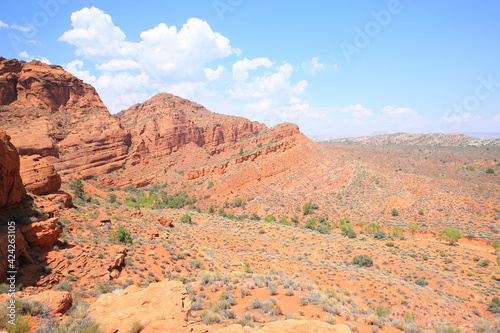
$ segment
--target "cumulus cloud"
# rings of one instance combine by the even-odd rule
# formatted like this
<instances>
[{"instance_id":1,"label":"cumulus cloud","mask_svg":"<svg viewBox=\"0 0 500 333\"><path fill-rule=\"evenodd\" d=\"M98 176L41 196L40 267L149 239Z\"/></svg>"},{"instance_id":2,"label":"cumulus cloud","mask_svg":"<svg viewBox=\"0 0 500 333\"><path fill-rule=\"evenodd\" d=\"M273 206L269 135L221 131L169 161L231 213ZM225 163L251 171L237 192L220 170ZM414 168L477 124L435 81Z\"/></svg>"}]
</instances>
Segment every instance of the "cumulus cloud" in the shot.
<instances>
[{"instance_id":1,"label":"cumulus cloud","mask_svg":"<svg viewBox=\"0 0 500 333\"><path fill-rule=\"evenodd\" d=\"M307 86L307 81L292 82L292 75L296 68L288 63L277 64L266 57L237 60L229 67L219 64L213 65L214 61L241 55L241 50L233 47L228 38L213 30L206 21L196 18L191 18L180 28L163 23L140 33L140 41L130 42L124 32L114 24L111 17L98 8L92 7L75 12L71 16L71 29L63 33L59 40L75 46L75 53L79 58L67 64L65 69L94 86L111 112L119 111L122 106L130 106L139 96L149 96L161 91L167 91L186 98L208 102L212 105L222 105L225 110L236 109L241 115L249 117L252 112L265 111L271 116L280 113L288 115L302 114L310 107L298 97L304 93ZM95 63L93 68L104 72L97 75L90 69L86 69L83 60ZM315 71L319 71L323 65L314 57L312 63Z\"/></svg>"},{"instance_id":2,"label":"cumulus cloud","mask_svg":"<svg viewBox=\"0 0 500 333\"><path fill-rule=\"evenodd\" d=\"M109 61L114 58L137 56L137 43L125 42L126 37L122 30L114 25L110 16L98 8L90 7L72 13L71 20L73 29L65 32L59 39L77 47L75 53L78 56L82 56L89 60L102 62Z\"/></svg>"},{"instance_id":3,"label":"cumulus cloud","mask_svg":"<svg viewBox=\"0 0 500 333\"><path fill-rule=\"evenodd\" d=\"M152 29L141 33L142 40L139 44L139 61L143 66L145 71L149 73L153 77L161 79L168 78L199 79L206 74L205 68L207 64L217 59L221 59L231 55L241 53L239 49L232 48L228 39L217 32L213 32L208 23L197 18L190 18L178 32L175 26L168 27L164 22Z\"/></svg>"},{"instance_id":4,"label":"cumulus cloud","mask_svg":"<svg viewBox=\"0 0 500 333\"><path fill-rule=\"evenodd\" d=\"M247 59L237 61L233 66L233 78L237 81L241 82L246 81L249 77L249 70L255 70L259 67L264 67L269 68L275 64L265 57L258 57L260 58L255 58L251 60Z\"/></svg>"},{"instance_id":5,"label":"cumulus cloud","mask_svg":"<svg viewBox=\"0 0 500 333\"><path fill-rule=\"evenodd\" d=\"M234 97L247 98L263 98L273 96L280 99L284 97L289 98L294 95L299 95L303 94L307 85L307 81L303 80L294 85L290 81L293 70L293 65L286 63L277 67L274 72L270 72L266 73L261 76L253 76L252 80L248 80L250 75L248 70L254 70L262 66L268 68L274 65L268 58L258 58L251 60L246 59L236 62L233 66L233 77L236 81L234 87L230 92Z\"/></svg>"},{"instance_id":6,"label":"cumulus cloud","mask_svg":"<svg viewBox=\"0 0 500 333\"><path fill-rule=\"evenodd\" d=\"M106 63L96 65L96 69L106 71L120 71L132 69L137 69L141 68L140 64L137 62L131 59L113 59Z\"/></svg>"},{"instance_id":7,"label":"cumulus cloud","mask_svg":"<svg viewBox=\"0 0 500 333\"><path fill-rule=\"evenodd\" d=\"M419 112L408 107L396 107L389 105L383 108L383 113L387 115L393 116L408 115L415 115Z\"/></svg>"},{"instance_id":8,"label":"cumulus cloud","mask_svg":"<svg viewBox=\"0 0 500 333\"><path fill-rule=\"evenodd\" d=\"M205 68L204 71L206 76L209 81L214 81L219 79L222 73L225 69L224 66L220 65L219 65L216 70L211 69L209 68Z\"/></svg>"}]
</instances>

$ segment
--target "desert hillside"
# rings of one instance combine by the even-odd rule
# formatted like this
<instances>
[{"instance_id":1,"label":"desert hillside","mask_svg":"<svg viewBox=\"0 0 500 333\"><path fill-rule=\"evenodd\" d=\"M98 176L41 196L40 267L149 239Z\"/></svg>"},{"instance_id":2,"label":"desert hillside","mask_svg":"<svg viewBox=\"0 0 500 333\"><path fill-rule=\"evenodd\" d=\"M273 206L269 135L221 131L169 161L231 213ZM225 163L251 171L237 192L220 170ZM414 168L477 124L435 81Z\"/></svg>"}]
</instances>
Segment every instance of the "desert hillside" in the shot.
<instances>
[{"instance_id":1,"label":"desert hillside","mask_svg":"<svg viewBox=\"0 0 500 333\"><path fill-rule=\"evenodd\" d=\"M115 115L110 114L93 88L57 66L0 58L0 253L7 258L8 222L15 221L16 310L16 326L27 332L331 332L343 333L499 332L500 250L500 146L463 136L401 134L316 143L305 137L296 124L284 123L271 128L244 118L218 114L194 102L164 92ZM9 284L1 284L0 303L9 302ZM7 307L0 312L0 327L9 329ZM0 271L2 278L10 268L2 261Z\"/></svg>"},{"instance_id":2,"label":"desert hillside","mask_svg":"<svg viewBox=\"0 0 500 333\"><path fill-rule=\"evenodd\" d=\"M396 133L394 134L384 134L369 136L352 137L327 140L317 140L323 143L349 145L368 145L372 146L391 145L418 146L429 146L434 147L438 146L447 147L467 147L472 146L476 147L485 146L500 146L500 139L482 139L469 136L462 134L450 134L436 133L424 134L402 133Z\"/></svg>"}]
</instances>

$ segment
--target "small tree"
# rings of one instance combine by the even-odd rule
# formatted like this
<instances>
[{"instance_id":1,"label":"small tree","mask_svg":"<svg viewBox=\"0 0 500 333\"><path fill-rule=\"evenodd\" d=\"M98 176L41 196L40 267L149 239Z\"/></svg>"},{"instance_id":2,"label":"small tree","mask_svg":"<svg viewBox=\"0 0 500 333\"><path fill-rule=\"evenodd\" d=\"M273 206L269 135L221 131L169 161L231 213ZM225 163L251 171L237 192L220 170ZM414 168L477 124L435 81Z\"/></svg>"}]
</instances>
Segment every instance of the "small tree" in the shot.
<instances>
[{"instance_id":1,"label":"small tree","mask_svg":"<svg viewBox=\"0 0 500 333\"><path fill-rule=\"evenodd\" d=\"M500 244L498 242L494 241L492 244L493 247L495 251L495 253L499 251L500 249Z\"/></svg>"},{"instance_id":2,"label":"small tree","mask_svg":"<svg viewBox=\"0 0 500 333\"><path fill-rule=\"evenodd\" d=\"M84 190L84 186L81 180L80 179L76 179L70 186L70 187L73 191L74 197L80 199L84 200L85 194Z\"/></svg>"},{"instance_id":3,"label":"small tree","mask_svg":"<svg viewBox=\"0 0 500 333\"><path fill-rule=\"evenodd\" d=\"M312 210L312 206L311 203L307 203L303 205L302 211L304 215L306 215L310 214Z\"/></svg>"},{"instance_id":4,"label":"small tree","mask_svg":"<svg viewBox=\"0 0 500 333\"><path fill-rule=\"evenodd\" d=\"M494 174L495 172L493 168L488 168L485 172L489 174Z\"/></svg>"},{"instance_id":5,"label":"small tree","mask_svg":"<svg viewBox=\"0 0 500 333\"><path fill-rule=\"evenodd\" d=\"M450 227L443 229L442 235L441 233L443 239L449 242L450 245L455 245L461 237L462 236L460 231Z\"/></svg>"},{"instance_id":6,"label":"small tree","mask_svg":"<svg viewBox=\"0 0 500 333\"><path fill-rule=\"evenodd\" d=\"M180 220L182 223L193 224L192 219L190 215L186 213L186 214L182 215Z\"/></svg>"},{"instance_id":7,"label":"small tree","mask_svg":"<svg viewBox=\"0 0 500 333\"><path fill-rule=\"evenodd\" d=\"M243 155L244 151L243 148L240 148L239 153L239 155Z\"/></svg>"},{"instance_id":8,"label":"small tree","mask_svg":"<svg viewBox=\"0 0 500 333\"><path fill-rule=\"evenodd\" d=\"M398 216L399 214L398 210L395 208L393 208L391 213L392 213L393 216Z\"/></svg>"},{"instance_id":9,"label":"small tree","mask_svg":"<svg viewBox=\"0 0 500 333\"><path fill-rule=\"evenodd\" d=\"M413 237L418 228L418 225L414 223L410 223L409 227L410 229L410 233L412 236Z\"/></svg>"},{"instance_id":10,"label":"small tree","mask_svg":"<svg viewBox=\"0 0 500 333\"><path fill-rule=\"evenodd\" d=\"M242 205L242 199L238 197L236 198L235 199L233 205L235 207L241 207Z\"/></svg>"},{"instance_id":11,"label":"small tree","mask_svg":"<svg viewBox=\"0 0 500 333\"><path fill-rule=\"evenodd\" d=\"M117 198L115 194L113 193L112 192L109 196L108 202L109 201L111 203L115 203Z\"/></svg>"},{"instance_id":12,"label":"small tree","mask_svg":"<svg viewBox=\"0 0 500 333\"><path fill-rule=\"evenodd\" d=\"M112 236L112 237L115 241L126 244L128 243L132 243L132 238L130 233L124 226L120 225L113 231Z\"/></svg>"}]
</instances>

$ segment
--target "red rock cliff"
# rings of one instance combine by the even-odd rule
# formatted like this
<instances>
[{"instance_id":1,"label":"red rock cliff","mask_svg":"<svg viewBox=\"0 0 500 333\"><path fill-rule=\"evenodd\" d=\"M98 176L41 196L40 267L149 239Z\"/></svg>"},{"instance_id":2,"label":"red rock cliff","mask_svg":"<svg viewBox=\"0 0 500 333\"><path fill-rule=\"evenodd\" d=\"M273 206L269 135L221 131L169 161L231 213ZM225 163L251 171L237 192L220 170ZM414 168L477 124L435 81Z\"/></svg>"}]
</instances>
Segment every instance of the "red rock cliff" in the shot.
<instances>
[{"instance_id":1,"label":"red rock cliff","mask_svg":"<svg viewBox=\"0 0 500 333\"><path fill-rule=\"evenodd\" d=\"M14 59L0 58L0 129L4 130L12 137L12 141L22 155L38 154L47 158L61 175L72 175L79 178L88 178L119 169L126 159L131 141L130 134L122 128L120 122L110 115L93 87L72 75L59 66L49 65L36 61L22 63Z\"/></svg>"}]
</instances>

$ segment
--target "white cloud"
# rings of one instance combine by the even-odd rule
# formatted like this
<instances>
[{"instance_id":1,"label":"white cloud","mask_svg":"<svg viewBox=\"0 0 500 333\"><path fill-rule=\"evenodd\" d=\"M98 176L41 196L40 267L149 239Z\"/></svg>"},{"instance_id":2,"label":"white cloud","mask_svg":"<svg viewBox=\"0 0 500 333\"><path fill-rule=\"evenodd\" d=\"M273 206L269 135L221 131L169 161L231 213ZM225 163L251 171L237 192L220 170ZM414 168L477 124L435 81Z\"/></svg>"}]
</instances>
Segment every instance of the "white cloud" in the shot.
<instances>
[{"instance_id":1,"label":"white cloud","mask_svg":"<svg viewBox=\"0 0 500 333\"><path fill-rule=\"evenodd\" d=\"M140 101L139 97L149 97L158 92L165 91L190 99L214 105L221 106L223 110L251 118L253 113L260 113L265 120L274 119L288 119L309 113L310 106L299 98L304 92L308 84L305 80L292 82L292 75L296 68L288 63L277 64L266 57L238 60L230 67L219 64L211 65L214 61L226 58L232 55L240 56L241 50L232 47L229 39L217 32L213 31L207 22L197 18L191 18L180 28L162 23L151 29L141 32L139 42L129 42L124 32L114 24L111 17L98 8L93 7L74 12L71 16L72 27L58 39L76 47L75 55L82 57L67 64L66 69L76 76L95 87L105 104L113 113ZM105 72L96 76L90 69L86 71L83 60L94 62L94 68ZM319 71L323 66L317 58L313 58L314 71ZM134 75L130 74L129 70L138 70L140 74Z\"/></svg>"},{"instance_id":2,"label":"white cloud","mask_svg":"<svg viewBox=\"0 0 500 333\"><path fill-rule=\"evenodd\" d=\"M493 121L497 122L495 121L500 121L500 113L494 117L493 120Z\"/></svg>"},{"instance_id":3,"label":"white cloud","mask_svg":"<svg viewBox=\"0 0 500 333\"><path fill-rule=\"evenodd\" d=\"M285 63L277 68L277 72L266 73L261 76L255 76L248 80L250 76L248 71L252 69L254 70L261 66L270 67L274 64L267 58L257 58L252 60L245 59L237 62L233 65L233 77L236 81L233 88L230 92L234 97L243 98L263 98L273 96L278 99L285 98L288 100L291 96L303 94L307 85L307 81L303 80L294 85L291 84L290 79L293 71L293 67L290 63Z\"/></svg>"},{"instance_id":4,"label":"white cloud","mask_svg":"<svg viewBox=\"0 0 500 333\"><path fill-rule=\"evenodd\" d=\"M8 24L7 24L0 20L0 29L3 28L8 28Z\"/></svg>"},{"instance_id":5,"label":"white cloud","mask_svg":"<svg viewBox=\"0 0 500 333\"><path fill-rule=\"evenodd\" d=\"M415 115L418 113L417 111L407 107L396 107L389 105L383 108L383 113L387 115L393 116L406 115Z\"/></svg>"},{"instance_id":6,"label":"white cloud","mask_svg":"<svg viewBox=\"0 0 500 333\"><path fill-rule=\"evenodd\" d=\"M197 18L190 18L179 32L175 26L168 27L164 22L152 29L141 33L142 40L139 44L139 62L143 65L143 69L152 77L160 81L166 81L174 79L197 80L207 77L204 70L207 64L216 59L221 59L240 52L238 49L232 48L228 39L217 32L213 32L208 23Z\"/></svg>"},{"instance_id":7,"label":"white cloud","mask_svg":"<svg viewBox=\"0 0 500 333\"><path fill-rule=\"evenodd\" d=\"M39 60L42 62L50 65L51 63L46 57L38 56L34 56L29 54L25 51L23 51L18 54L18 56L21 58L25 59L26 61Z\"/></svg>"},{"instance_id":8,"label":"white cloud","mask_svg":"<svg viewBox=\"0 0 500 333\"><path fill-rule=\"evenodd\" d=\"M254 70L262 66L268 68L275 64L268 59L264 57L259 58L255 58L251 60L247 59L237 61L233 66L233 78L237 81L246 81L249 77L249 70Z\"/></svg>"},{"instance_id":9,"label":"white cloud","mask_svg":"<svg viewBox=\"0 0 500 333\"><path fill-rule=\"evenodd\" d=\"M359 104L355 104L357 105L352 105L347 108L346 109L347 112L352 112L352 117L351 121L356 124L361 124L366 120L370 118L373 114L373 110L366 108Z\"/></svg>"},{"instance_id":10,"label":"white cloud","mask_svg":"<svg viewBox=\"0 0 500 333\"><path fill-rule=\"evenodd\" d=\"M18 25L17 24L13 24L9 27L12 29L17 30L23 32L28 32L32 30L32 27L28 26L27 27Z\"/></svg>"},{"instance_id":11,"label":"white cloud","mask_svg":"<svg viewBox=\"0 0 500 333\"><path fill-rule=\"evenodd\" d=\"M209 68L205 68L204 71L206 76L209 81L214 81L219 79L222 73L225 69L224 66L220 65L219 65L216 70L211 69Z\"/></svg>"},{"instance_id":12,"label":"white cloud","mask_svg":"<svg viewBox=\"0 0 500 333\"><path fill-rule=\"evenodd\" d=\"M440 119L440 124L456 124L473 121L476 120L480 120L483 118L479 115L475 115L470 113L458 114L455 113L448 116L445 116Z\"/></svg>"},{"instance_id":13,"label":"white cloud","mask_svg":"<svg viewBox=\"0 0 500 333\"><path fill-rule=\"evenodd\" d=\"M320 63L318 57L313 57L311 60L304 63L303 64L303 68L307 70L311 75L315 75L316 73L325 69L326 67L327 66L323 63Z\"/></svg>"},{"instance_id":14,"label":"white cloud","mask_svg":"<svg viewBox=\"0 0 500 333\"><path fill-rule=\"evenodd\" d=\"M110 16L98 8L93 7L80 10L72 13L71 18L73 29L65 32L59 39L77 47L75 54L79 56L83 56L87 59L95 61L108 61L117 57L129 57L137 54L136 44L125 41L126 36L120 28L114 25Z\"/></svg>"},{"instance_id":15,"label":"white cloud","mask_svg":"<svg viewBox=\"0 0 500 333\"><path fill-rule=\"evenodd\" d=\"M140 64L137 62L131 59L113 59L106 63L96 65L96 69L106 71L119 71L133 69L137 69L141 68Z\"/></svg>"}]
</instances>

